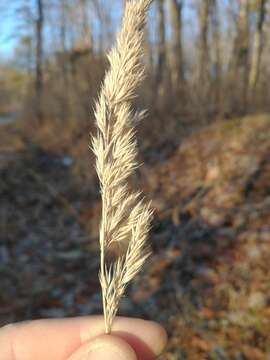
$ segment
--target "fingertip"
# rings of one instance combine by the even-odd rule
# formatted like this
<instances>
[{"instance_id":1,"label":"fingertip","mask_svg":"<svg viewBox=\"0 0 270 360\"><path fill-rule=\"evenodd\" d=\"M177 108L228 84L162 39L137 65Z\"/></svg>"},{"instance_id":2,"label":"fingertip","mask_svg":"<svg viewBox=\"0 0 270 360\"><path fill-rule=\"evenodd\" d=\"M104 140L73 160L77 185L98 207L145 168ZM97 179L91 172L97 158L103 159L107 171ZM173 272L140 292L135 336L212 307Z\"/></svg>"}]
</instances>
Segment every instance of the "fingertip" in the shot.
<instances>
[{"instance_id":1,"label":"fingertip","mask_svg":"<svg viewBox=\"0 0 270 360\"><path fill-rule=\"evenodd\" d=\"M155 322L151 321L152 324L151 324L153 331L154 334L155 332L155 339L156 341L154 345L155 347L155 352L158 356L161 355L165 348L167 344L168 340L168 336L166 331L164 327L163 327L159 324Z\"/></svg>"},{"instance_id":2,"label":"fingertip","mask_svg":"<svg viewBox=\"0 0 270 360\"><path fill-rule=\"evenodd\" d=\"M29 322L10 325L0 329L0 359L8 360L14 358L14 350L23 359L37 359L41 360L49 358L52 360L66 359L78 348L104 334L104 320L102 316L96 316L92 317L87 317L67 319L43 320L37 320ZM162 353L167 341L167 335L164 329L158 324L154 322L138 319L117 317L113 325L112 336L118 337L127 344L133 350L137 357L136 360L150 360L154 359ZM49 348L47 344L52 344Z\"/></svg>"},{"instance_id":3,"label":"fingertip","mask_svg":"<svg viewBox=\"0 0 270 360\"><path fill-rule=\"evenodd\" d=\"M139 359L152 359L161 354L163 351L167 343L167 334L164 328L156 322L142 319L122 317L117 317L113 323L112 334L120 337L129 343L135 350ZM101 316L96 316L91 318L91 324L87 321L83 320L80 329L80 336L82 344L89 341L94 337L104 334L104 318ZM149 354L146 357L145 354Z\"/></svg>"},{"instance_id":4,"label":"fingertip","mask_svg":"<svg viewBox=\"0 0 270 360\"><path fill-rule=\"evenodd\" d=\"M164 328L156 322L139 319L129 318L123 318L119 317L121 318L117 318L113 326L113 331L112 333L120 337L129 343L136 352L139 360L151 360L162 354L167 343L167 334Z\"/></svg>"},{"instance_id":5,"label":"fingertip","mask_svg":"<svg viewBox=\"0 0 270 360\"><path fill-rule=\"evenodd\" d=\"M79 348L68 360L138 360L135 352L129 344L121 338L111 335L102 335L86 343Z\"/></svg>"}]
</instances>

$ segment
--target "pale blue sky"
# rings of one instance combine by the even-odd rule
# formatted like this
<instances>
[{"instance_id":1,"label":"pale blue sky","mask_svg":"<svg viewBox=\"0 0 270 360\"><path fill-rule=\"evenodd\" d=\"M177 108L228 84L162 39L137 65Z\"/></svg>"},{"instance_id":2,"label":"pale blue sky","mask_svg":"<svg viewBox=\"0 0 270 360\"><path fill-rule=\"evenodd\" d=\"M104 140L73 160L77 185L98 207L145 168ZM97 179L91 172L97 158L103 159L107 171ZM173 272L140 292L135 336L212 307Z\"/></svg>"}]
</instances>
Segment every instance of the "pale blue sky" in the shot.
<instances>
[{"instance_id":1,"label":"pale blue sky","mask_svg":"<svg viewBox=\"0 0 270 360\"><path fill-rule=\"evenodd\" d=\"M8 7L4 5L9 1L7 0L0 0L0 11L1 15L0 32L0 57L2 58L3 56L8 57L12 54L14 47L16 43L15 30L15 24L14 7L9 4Z\"/></svg>"},{"instance_id":2,"label":"pale blue sky","mask_svg":"<svg viewBox=\"0 0 270 360\"><path fill-rule=\"evenodd\" d=\"M33 0L0 0L0 12L1 16L0 29L0 59L7 59L11 57L13 53L16 46L17 40L16 34L18 34L18 25L19 21L18 18L18 14L15 10L17 6L26 3L33 2ZM193 22L194 18L194 13L190 7L193 1L189 0L186 2L185 13L185 21L186 25L184 28L186 32L185 36L190 35L196 31L196 27ZM114 21L118 22L119 18L116 14L113 15ZM224 5L229 0L222 0L220 3ZM155 12L151 12L152 20L154 15L155 17ZM153 26L151 30L155 33ZM191 26L190 21L194 24ZM115 9L118 7L112 7ZM119 12L119 6L117 11Z\"/></svg>"},{"instance_id":3,"label":"pale blue sky","mask_svg":"<svg viewBox=\"0 0 270 360\"><path fill-rule=\"evenodd\" d=\"M20 7L25 4L29 5L29 3L32 4L31 8L35 10L35 5L34 0L0 0L0 13L1 17L0 28L0 61L2 59L6 60L12 56L16 47L17 41L21 32L20 25L20 16L16 10ZM120 14L120 6L113 6L111 15L113 19L118 21ZM123 0L118 0L117 3L119 5L121 1ZM50 4L50 1L47 3Z\"/></svg>"},{"instance_id":4,"label":"pale blue sky","mask_svg":"<svg viewBox=\"0 0 270 360\"><path fill-rule=\"evenodd\" d=\"M9 58L12 56L17 43L17 41L23 30L22 25L22 14L17 9L31 5L31 8L35 9L34 2L35 4L35 0L0 0L0 13L1 17L0 28L0 60Z\"/></svg>"}]
</instances>

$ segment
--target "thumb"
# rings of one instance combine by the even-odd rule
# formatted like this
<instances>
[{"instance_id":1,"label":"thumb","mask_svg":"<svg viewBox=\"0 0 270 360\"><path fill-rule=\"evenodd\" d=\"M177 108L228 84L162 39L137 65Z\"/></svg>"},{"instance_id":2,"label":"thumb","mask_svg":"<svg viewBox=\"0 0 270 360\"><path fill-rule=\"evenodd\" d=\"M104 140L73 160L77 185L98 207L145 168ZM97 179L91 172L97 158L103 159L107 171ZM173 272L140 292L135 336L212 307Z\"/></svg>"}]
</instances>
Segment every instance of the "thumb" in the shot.
<instances>
[{"instance_id":1,"label":"thumb","mask_svg":"<svg viewBox=\"0 0 270 360\"><path fill-rule=\"evenodd\" d=\"M112 335L103 335L98 337L83 345L68 358L68 360L137 360L137 357L134 351L128 343L120 338Z\"/></svg>"}]
</instances>

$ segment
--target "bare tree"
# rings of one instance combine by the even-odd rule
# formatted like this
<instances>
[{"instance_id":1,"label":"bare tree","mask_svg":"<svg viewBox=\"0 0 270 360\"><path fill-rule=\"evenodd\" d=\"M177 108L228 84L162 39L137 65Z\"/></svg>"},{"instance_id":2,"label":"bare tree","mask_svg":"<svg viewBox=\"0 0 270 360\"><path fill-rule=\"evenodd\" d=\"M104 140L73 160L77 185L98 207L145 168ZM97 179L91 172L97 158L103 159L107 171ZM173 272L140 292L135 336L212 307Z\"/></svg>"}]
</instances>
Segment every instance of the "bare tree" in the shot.
<instances>
[{"instance_id":1,"label":"bare tree","mask_svg":"<svg viewBox=\"0 0 270 360\"><path fill-rule=\"evenodd\" d=\"M68 30L69 4L67 0L60 0L59 7L59 25L57 24L59 27L60 42L61 46L60 51L57 52L56 56L59 67L61 74L61 78L58 82L62 81L61 85L59 83L59 87L61 86L61 90L64 86L65 91L60 93L59 98L59 102L61 105L61 118L66 121L70 112L70 98L69 100L70 92L70 85L69 76L70 78L69 69L69 52L67 44L68 36Z\"/></svg>"},{"instance_id":2,"label":"bare tree","mask_svg":"<svg viewBox=\"0 0 270 360\"><path fill-rule=\"evenodd\" d=\"M235 89L232 94L238 101L237 105L241 113L246 112L247 105L247 101L249 72L249 55L250 51L249 47L250 33L249 14L250 8L250 0L242 0L239 5L239 10L237 18L237 32L235 40L234 49L234 54L232 54L231 69L231 82ZM237 89L237 96L234 94Z\"/></svg>"},{"instance_id":3,"label":"bare tree","mask_svg":"<svg viewBox=\"0 0 270 360\"><path fill-rule=\"evenodd\" d=\"M158 21L157 30L158 35L157 56L157 61L156 76L157 88L160 95L163 93L164 87L164 81L166 66L166 46L165 25L164 2L164 0L158 0L157 3L157 23Z\"/></svg>"},{"instance_id":4,"label":"bare tree","mask_svg":"<svg viewBox=\"0 0 270 360\"><path fill-rule=\"evenodd\" d=\"M253 94L256 88L257 83L259 79L261 59L263 50L264 42L264 35L263 30L265 21L266 13L266 8L267 0L258 0L257 20L256 25L255 35L254 36L253 53L250 70L249 79L249 86L251 94Z\"/></svg>"},{"instance_id":5,"label":"bare tree","mask_svg":"<svg viewBox=\"0 0 270 360\"><path fill-rule=\"evenodd\" d=\"M80 41L80 47L85 48L87 48L91 53L93 44L92 33L91 27L89 21L88 12L89 2L86 0L80 0L78 4L79 6L79 11L81 20L82 18Z\"/></svg>"},{"instance_id":6,"label":"bare tree","mask_svg":"<svg viewBox=\"0 0 270 360\"><path fill-rule=\"evenodd\" d=\"M209 24L211 4L212 0L201 0L199 7L199 25L200 29L199 38L199 74L198 78L201 85L202 83L205 87L208 80L209 72L209 49L208 40Z\"/></svg>"},{"instance_id":7,"label":"bare tree","mask_svg":"<svg viewBox=\"0 0 270 360\"><path fill-rule=\"evenodd\" d=\"M214 93L214 102L219 110L220 111L221 100L222 76L221 52L221 39L220 28L219 9L219 5L217 0L212 0L212 13L211 18L212 18L213 46L213 54L214 52L213 61L213 71Z\"/></svg>"},{"instance_id":8,"label":"bare tree","mask_svg":"<svg viewBox=\"0 0 270 360\"><path fill-rule=\"evenodd\" d=\"M146 64L146 68L149 72L151 75L153 72L153 62L154 64L153 57L153 51L151 43L150 43L148 27L145 28L144 37L144 42L145 54Z\"/></svg>"},{"instance_id":9,"label":"bare tree","mask_svg":"<svg viewBox=\"0 0 270 360\"><path fill-rule=\"evenodd\" d=\"M103 0L91 0L92 3L95 10L95 13L98 19L100 29L99 30L99 46L100 52L102 52L107 49L106 48L110 47L113 40L113 23L111 14L114 7L115 7L113 1ZM122 5L125 5L124 1Z\"/></svg>"},{"instance_id":10,"label":"bare tree","mask_svg":"<svg viewBox=\"0 0 270 360\"><path fill-rule=\"evenodd\" d=\"M183 59L182 34L182 18L183 0L169 0L169 8L171 23L172 30L171 49L170 59L171 61L171 79L174 92L175 91L179 90L184 78Z\"/></svg>"},{"instance_id":11,"label":"bare tree","mask_svg":"<svg viewBox=\"0 0 270 360\"><path fill-rule=\"evenodd\" d=\"M37 119L40 123L43 119L42 103L43 83L43 37L44 15L44 7L43 0L36 0L37 11L36 28L36 75L35 79L36 101L36 113Z\"/></svg>"}]
</instances>

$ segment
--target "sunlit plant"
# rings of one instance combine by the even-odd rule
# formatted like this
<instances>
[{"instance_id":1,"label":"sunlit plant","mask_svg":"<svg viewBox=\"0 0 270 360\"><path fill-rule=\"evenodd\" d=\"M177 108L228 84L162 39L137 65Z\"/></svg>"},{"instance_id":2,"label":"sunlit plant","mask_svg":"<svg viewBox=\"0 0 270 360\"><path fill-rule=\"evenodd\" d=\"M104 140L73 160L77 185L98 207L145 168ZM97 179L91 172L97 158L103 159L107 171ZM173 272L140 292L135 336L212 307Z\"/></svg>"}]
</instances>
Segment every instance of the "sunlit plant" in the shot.
<instances>
[{"instance_id":1,"label":"sunlit plant","mask_svg":"<svg viewBox=\"0 0 270 360\"><path fill-rule=\"evenodd\" d=\"M128 180L138 166L137 159L137 147L134 127L138 120L143 116L143 112L139 113L132 110L132 101L135 95L135 90L144 78L144 68L142 64L143 32L146 16L151 0L128 0L126 4L121 29L117 37L116 45L110 52L108 56L110 66L105 77L96 106L95 113L97 129L97 133L92 142L92 146L96 159L96 168L100 183L102 203L102 211L100 227L100 280L102 291L103 306L106 334L111 332L113 320L116 315L120 299L124 293L127 285L139 271L149 254L146 245L146 240L152 215L150 204L145 202L140 193L132 190L129 185Z\"/></svg>"}]
</instances>

